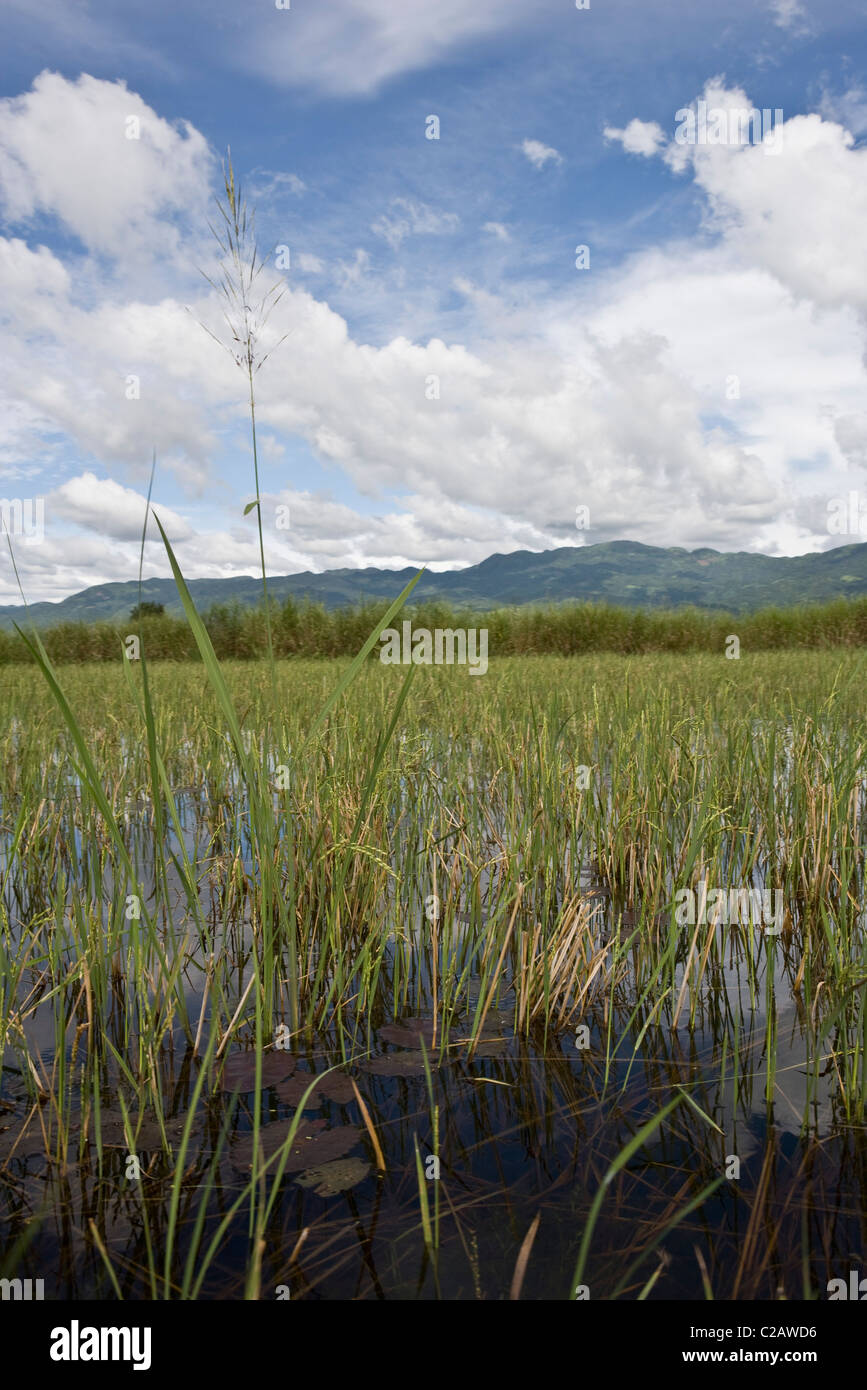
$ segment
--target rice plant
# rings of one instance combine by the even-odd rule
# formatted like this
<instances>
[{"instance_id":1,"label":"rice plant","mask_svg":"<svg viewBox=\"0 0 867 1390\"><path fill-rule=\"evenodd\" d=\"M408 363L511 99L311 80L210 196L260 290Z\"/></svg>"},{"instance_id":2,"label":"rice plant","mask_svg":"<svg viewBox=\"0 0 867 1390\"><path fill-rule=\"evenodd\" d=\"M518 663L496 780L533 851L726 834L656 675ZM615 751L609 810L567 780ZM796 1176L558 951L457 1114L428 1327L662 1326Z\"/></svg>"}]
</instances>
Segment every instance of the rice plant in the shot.
<instances>
[{"instance_id":1,"label":"rice plant","mask_svg":"<svg viewBox=\"0 0 867 1390\"><path fill-rule=\"evenodd\" d=\"M734 669L722 654L501 658L479 682L457 667L394 669L373 661L376 627L351 660L276 660L280 705L258 661L219 660L176 568L199 661L154 662L143 625L142 659L57 667L31 634L31 664L7 666L0 682L2 835L0 1175L8 1208L3 1274L56 1272L59 1290L108 1298L267 1297L284 1284L295 1296L506 1297L541 1200L559 1210L554 1259L545 1220L521 1267L521 1297L572 1297L579 1283L601 1297L775 1297L821 1287L858 1241L851 1219L824 1226L821 1212L841 1183L854 1213L862 1200L866 958L863 913L865 753L860 711L866 661L861 651L746 653ZM761 903L764 890L780 894L779 932L755 913L679 915L678 895ZM438 1160L439 1178L427 1178L415 1147ZM777 1232L771 1253L756 1232L771 1219ZM93 1189L100 1199L86 1220L79 1194ZM733 1157L743 1166L737 1183L724 1177Z\"/></svg>"}]
</instances>

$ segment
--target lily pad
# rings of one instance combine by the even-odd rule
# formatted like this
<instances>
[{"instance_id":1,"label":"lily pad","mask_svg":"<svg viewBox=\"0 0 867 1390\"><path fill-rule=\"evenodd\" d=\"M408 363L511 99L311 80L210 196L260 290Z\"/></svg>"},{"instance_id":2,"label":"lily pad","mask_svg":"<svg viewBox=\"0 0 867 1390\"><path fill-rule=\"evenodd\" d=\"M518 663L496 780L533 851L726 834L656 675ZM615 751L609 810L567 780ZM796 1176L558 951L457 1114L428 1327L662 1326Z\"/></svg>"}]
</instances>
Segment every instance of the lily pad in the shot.
<instances>
[{"instance_id":1,"label":"lily pad","mask_svg":"<svg viewBox=\"0 0 867 1390\"><path fill-rule=\"evenodd\" d=\"M379 1031L379 1039L401 1046L412 1048L417 1048L420 1040L423 1040L425 1045L429 1050L432 1045L434 1033L434 1020L430 1019L411 1018L405 1020L400 1024L389 1024L382 1027Z\"/></svg>"},{"instance_id":2,"label":"lily pad","mask_svg":"<svg viewBox=\"0 0 867 1390\"><path fill-rule=\"evenodd\" d=\"M322 1094L328 1099L340 1104L346 1104L354 1100L355 1096L351 1079L343 1071L331 1071L321 1076L314 1094Z\"/></svg>"},{"instance_id":3,"label":"lily pad","mask_svg":"<svg viewBox=\"0 0 867 1390\"><path fill-rule=\"evenodd\" d=\"M417 1075L424 1074L424 1054L420 1051L401 1051L374 1058L364 1064L365 1070L375 1075L384 1076Z\"/></svg>"},{"instance_id":4,"label":"lily pad","mask_svg":"<svg viewBox=\"0 0 867 1390\"><path fill-rule=\"evenodd\" d=\"M313 1187L317 1196L331 1196L354 1187L364 1179L370 1171L370 1164L357 1157L351 1157L321 1164L306 1170L294 1181L304 1187Z\"/></svg>"},{"instance_id":5,"label":"lily pad","mask_svg":"<svg viewBox=\"0 0 867 1390\"><path fill-rule=\"evenodd\" d=\"M304 1072L299 1072L280 1083L275 1088L276 1096L280 1101L305 1110L317 1109L322 1101L321 1089L318 1085L302 1105L302 1099L306 1090L314 1079L310 1073Z\"/></svg>"},{"instance_id":6,"label":"lily pad","mask_svg":"<svg viewBox=\"0 0 867 1390\"><path fill-rule=\"evenodd\" d=\"M341 1157L355 1147L362 1139L362 1131L356 1126L346 1125L325 1130L309 1139L294 1143L286 1167L288 1171L301 1171L309 1167L328 1162Z\"/></svg>"},{"instance_id":7,"label":"lily pad","mask_svg":"<svg viewBox=\"0 0 867 1390\"><path fill-rule=\"evenodd\" d=\"M221 1078L218 1084L222 1090L232 1091L236 1090L247 1091L254 1089L256 1078L256 1054L254 1050L242 1053L235 1053L228 1057L223 1067ZM262 1055L262 1086L271 1086L281 1081L295 1070L296 1059L291 1053L276 1050Z\"/></svg>"},{"instance_id":8,"label":"lily pad","mask_svg":"<svg viewBox=\"0 0 867 1390\"><path fill-rule=\"evenodd\" d=\"M259 1137L259 1142L266 1160L275 1154L285 1141L289 1131L291 1121L283 1121L261 1127ZM243 1168L251 1166L253 1154L253 1137L250 1133L234 1142L231 1150L233 1165ZM305 1119L299 1125L294 1139L296 1144L309 1140L326 1127L326 1121L322 1119Z\"/></svg>"},{"instance_id":9,"label":"lily pad","mask_svg":"<svg viewBox=\"0 0 867 1390\"><path fill-rule=\"evenodd\" d=\"M357 1145L362 1135L359 1127L348 1125L325 1130L323 1120L303 1121L296 1134L285 1165L285 1171L298 1172L341 1157ZM260 1138L266 1158L272 1156L286 1140L289 1124L274 1124L261 1131ZM252 1166L253 1156L252 1136L234 1147L233 1162L238 1167L246 1168Z\"/></svg>"}]
</instances>

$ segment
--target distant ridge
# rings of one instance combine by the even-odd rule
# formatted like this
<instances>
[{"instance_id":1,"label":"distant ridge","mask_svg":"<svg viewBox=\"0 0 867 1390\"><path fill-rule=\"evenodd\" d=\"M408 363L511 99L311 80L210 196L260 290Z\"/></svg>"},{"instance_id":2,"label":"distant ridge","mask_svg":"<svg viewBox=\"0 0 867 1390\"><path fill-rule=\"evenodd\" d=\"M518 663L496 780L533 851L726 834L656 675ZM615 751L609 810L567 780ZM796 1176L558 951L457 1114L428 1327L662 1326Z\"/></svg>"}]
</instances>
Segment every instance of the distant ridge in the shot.
<instances>
[{"instance_id":1,"label":"distant ridge","mask_svg":"<svg viewBox=\"0 0 867 1390\"><path fill-rule=\"evenodd\" d=\"M446 600L453 606L487 609L503 606L588 601L647 608L694 606L704 609L746 613L766 606L788 606L867 594L867 543L857 543L806 556L773 558L757 553L656 547L625 540L578 547L563 547L538 553L523 551L495 555L460 571L425 574L414 589L413 601ZM268 577L269 592L277 601L310 599L330 609L394 598L416 570L410 567L400 570L364 568ZM67 621L125 620L139 596L137 579L90 587L58 603L34 603L28 609L31 619L41 627ZM190 580L189 589L201 612L216 604L259 605L262 595L260 576ZM164 604L168 612L180 614L182 609L173 579L147 579L142 585L143 598ZM22 605L0 606L0 627L7 630L26 615Z\"/></svg>"}]
</instances>

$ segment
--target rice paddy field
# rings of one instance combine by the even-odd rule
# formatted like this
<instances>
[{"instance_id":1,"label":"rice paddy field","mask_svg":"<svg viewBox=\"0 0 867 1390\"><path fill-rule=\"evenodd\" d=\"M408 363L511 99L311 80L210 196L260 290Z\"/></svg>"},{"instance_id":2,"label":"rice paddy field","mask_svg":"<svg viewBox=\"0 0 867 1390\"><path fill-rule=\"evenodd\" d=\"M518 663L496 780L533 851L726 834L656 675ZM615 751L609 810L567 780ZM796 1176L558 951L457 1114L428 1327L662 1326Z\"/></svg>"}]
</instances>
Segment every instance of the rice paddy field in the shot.
<instances>
[{"instance_id":1,"label":"rice paddy field","mask_svg":"<svg viewBox=\"0 0 867 1390\"><path fill-rule=\"evenodd\" d=\"M813 1300L863 1262L867 1171L864 848L867 837L867 653L860 649L671 654L497 655L482 679L457 666L400 668L349 659L216 660L199 631L200 660L50 665L44 656L0 669L0 1276L44 1279L48 1297L75 1299L509 1300ZM780 904L772 930L759 914L683 919L684 893L732 889Z\"/></svg>"}]
</instances>

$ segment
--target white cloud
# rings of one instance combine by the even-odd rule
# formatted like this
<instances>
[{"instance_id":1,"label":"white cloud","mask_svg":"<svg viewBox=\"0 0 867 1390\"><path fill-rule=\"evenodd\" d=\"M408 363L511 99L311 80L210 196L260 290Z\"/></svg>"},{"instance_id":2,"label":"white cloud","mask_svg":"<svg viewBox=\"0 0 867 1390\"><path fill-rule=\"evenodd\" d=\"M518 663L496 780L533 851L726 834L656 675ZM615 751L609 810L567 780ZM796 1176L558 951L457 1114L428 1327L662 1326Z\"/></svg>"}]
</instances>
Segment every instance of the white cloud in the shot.
<instances>
[{"instance_id":1,"label":"white cloud","mask_svg":"<svg viewBox=\"0 0 867 1390\"><path fill-rule=\"evenodd\" d=\"M670 144L664 157L674 169L691 168L696 185L708 196L709 225L728 241L738 243L752 263L771 272L795 294L827 309L848 306L867 312L867 240L862 233L867 221L867 150L854 148L853 135L839 124L823 120L818 113L791 117L762 144ZM751 109L751 102L741 89L727 89L720 78L708 83L703 94L709 108L728 111Z\"/></svg>"},{"instance_id":2,"label":"white cloud","mask_svg":"<svg viewBox=\"0 0 867 1390\"><path fill-rule=\"evenodd\" d=\"M507 228L504 224L494 221L489 221L483 224L483 230L489 233L502 241L508 241L512 238Z\"/></svg>"},{"instance_id":3,"label":"white cloud","mask_svg":"<svg viewBox=\"0 0 867 1390\"><path fill-rule=\"evenodd\" d=\"M295 257L295 263L302 272L315 274L321 272L324 268L324 262L318 257L310 253L302 252Z\"/></svg>"},{"instance_id":4,"label":"white cloud","mask_svg":"<svg viewBox=\"0 0 867 1390\"><path fill-rule=\"evenodd\" d=\"M259 433L259 444L263 457L269 460L276 460L285 457L286 451L286 447L284 443L273 436L265 433Z\"/></svg>"},{"instance_id":5,"label":"white cloud","mask_svg":"<svg viewBox=\"0 0 867 1390\"><path fill-rule=\"evenodd\" d=\"M2 273L8 266L7 248L0 238L0 302L6 307L7 321L0 329L0 356L4 394L28 408L33 426L16 438L23 453L48 429L68 435L85 457L95 458L111 469L120 464L140 473L155 448L162 466L171 470L192 490L200 489L208 477L208 458L217 447L211 408L204 404L214 386L229 400L237 393L236 369L228 357L216 362L208 337L179 303L169 300L153 303L117 302L111 290L91 308L85 309L55 290L7 298ZM208 375L211 381L202 392L202 376ZM5 423L0 419L0 444L4 437Z\"/></svg>"},{"instance_id":6,"label":"white cloud","mask_svg":"<svg viewBox=\"0 0 867 1390\"><path fill-rule=\"evenodd\" d=\"M867 469L867 414L860 412L835 415L832 411L834 438L849 468Z\"/></svg>"},{"instance_id":7,"label":"white cloud","mask_svg":"<svg viewBox=\"0 0 867 1390\"><path fill-rule=\"evenodd\" d=\"M370 254L363 248L356 248L353 262L338 261L337 274L339 282L345 287L358 284L366 275L370 267Z\"/></svg>"},{"instance_id":8,"label":"white cloud","mask_svg":"<svg viewBox=\"0 0 867 1390\"><path fill-rule=\"evenodd\" d=\"M3 296L2 305L4 313L23 313L27 305L32 306L34 314L40 315L43 311L50 314L58 298L67 298L71 290L71 278L65 266L47 247L39 246L34 252L19 238L0 238L0 288Z\"/></svg>"},{"instance_id":9,"label":"white cloud","mask_svg":"<svg viewBox=\"0 0 867 1390\"><path fill-rule=\"evenodd\" d=\"M46 509L50 515L60 515L64 520L113 540L134 540L140 542L145 515L146 497L130 488L122 486L111 478L100 479L91 471L70 479L47 496ZM189 524L175 512L153 500L152 505L171 541L182 541L193 535ZM149 521L149 531L153 532L153 524Z\"/></svg>"},{"instance_id":10,"label":"white cloud","mask_svg":"<svg viewBox=\"0 0 867 1390\"><path fill-rule=\"evenodd\" d=\"M294 520L288 536L271 528L266 540L270 572L353 563L468 563L496 551L618 538L729 549L809 549L826 543L824 508L813 521L810 498L842 491L847 469L864 466L863 361L866 284L864 154L840 125L809 116L787 120L779 155L754 147L668 145L661 157L686 149L683 169L706 204L706 226L697 236L648 251L586 284L549 294L514 280L502 298L460 276L453 283L472 308L475 343L396 336L377 345L360 341L331 306L290 281L268 330L290 335L256 380L263 455L273 470L287 441L286 484L299 438L333 481L374 502L375 515L288 488ZM78 294L79 262L18 237L0 240L0 388L9 399L0 411L0 467L50 466L55 518L99 533L64 537L47 516L46 544L22 551L27 597L48 597L135 572L143 500L139 485L156 447L159 480L169 472L189 491L206 487L209 522L192 534L179 512L169 513L182 566L190 576L256 572L255 528L237 519L250 480L234 471L223 492L231 521L223 525L213 460L247 428L239 372L194 321L216 319L219 305L203 286L191 316L174 295L150 293L129 264L130 290L89 262L87 297ZM371 259L361 247L337 269L347 286L367 278ZM709 100L750 105L743 93L715 85L705 91ZM591 507L591 531L575 531L575 506ZM166 573L157 545L147 549L147 573ZM53 164L52 149L31 159L34 186L44 183L39 158ZM164 255L175 272L185 261L164 238ZM132 373L140 379L139 399L128 399L124 384ZM170 223L184 208L171 205L159 214ZM425 223L404 206L390 215Z\"/></svg>"},{"instance_id":11,"label":"white cloud","mask_svg":"<svg viewBox=\"0 0 867 1390\"><path fill-rule=\"evenodd\" d=\"M404 239L410 235L439 235L451 233L459 226L460 220L456 213L439 211L413 199L402 197L393 197L390 202L390 213L384 214L370 226L374 233L386 240L393 250L397 250Z\"/></svg>"},{"instance_id":12,"label":"white cloud","mask_svg":"<svg viewBox=\"0 0 867 1390\"><path fill-rule=\"evenodd\" d=\"M159 116L121 82L108 82L83 74L76 82L46 71L36 78L31 91L20 97L0 99L0 206L7 221L21 226L40 214L55 217L89 249L116 257L177 252L180 234L172 219L209 202L211 159L205 138L185 121L179 130ZM127 131L137 130L137 138L127 138Z\"/></svg>"},{"instance_id":13,"label":"white cloud","mask_svg":"<svg viewBox=\"0 0 867 1390\"><path fill-rule=\"evenodd\" d=\"M829 92L824 92L819 109L825 119L838 122L855 135L862 135L867 132L867 88L857 85L838 95L833 95Z\"/></svg>"},{"instance_id":14,"label":"white cloud","mask_svg":"<svg viewBox=\"0 0 867 1390\"><path fill-rule=\"evenodd\" d=\"M423 495L412 495L403 499L407 510L365 515L325 495L287 490L263 500L263 517L268 518L280 502L290 506L290 529L286 536L303 568L316 570L353 565L374 565L397 568L419 562L419 557L436 569L455 568L455 536L461 536L464 563L478 562L494 551L505 553L521 548L542 549L560 542L551 534L528 523L503 518L494 509L469 507Z\"/></svg>"},{"instance_id":15,"label":"white cloud","mask_svg":"<svg viewBox=\"0 0 867 1390\"><path fill-rule=\"evenodd\" d=\"M299 176L292 172L275 171L264 169L254 169L249 176L250 198L258 202L265 198L273 198L285 190L298 197L305 192L307 186Z\"/></svg>"},{"instance_id":16,"label":"white cloud","mask_svg":"<svg viewBox=\"0 0 867 1390\"><path fill-rule=\"evenodd\" d=\"M649 157L654 154L666 138L661 126L655 122L645 122L635 118L623 129L605 126L604 133L605 139L619 141L627 152Z\"/></svg>"},{"instance_id":17,"label":"white cloud","mask_svg":"<svg viewBox=\"0 0 867 1390\"><path fill-rule=\"evenodd\" d=\"M525 139L520 147L528 160L538 169L543 168L546 163L552 160L557 164L562 163L562 157L556 149L534 139Z\"/></svg>"},{"instance_id":18,"label":"white cloud","mask_svg":"<svg viewBox=\"0 0 867 1390\"><path fill-rule=\"evenodd\" d=\"M371 94L392 77L435 65L459 49L497 33L530 25L536 15L522 0L438 0L437 4L396 5L394 0L329 0L328 4L297 6L283 12L272 7L266 24L251 26L246 40L236 47L236 53L258 74L280 85L306 85L338 96Z\"/></svg>"},{"instance_id":19,"label":"white cloud","mask_svg":"<svg viewBox=\"0 0 867 1390\"><path fill-rule=\"evenodd\" d=\"M164 77L168 74L178 76L178 69L164 54L125 34L104 5L102 14L96 15L81 5L72 7L64 0L40 0L39 8L35 10L30 0L3 0L7 29L11 33L11 16L15 16L16 27L25 37L33 54L50 50L79 58L86 53L88 62L116 69L140 64ZM46 35L50 36L50 43L45 42Z\"/></svg>"},{"instance_id":20,"label":"white cloud","mask_svg":"<svg viewBox=\"0 0 867 1390\"><path fill-rule=\"evenodd\" d=\"M806 26L807 12L801 0L771 0L770 7L776 25L781 28L798 32L803 32Z\"/></svg>"}]
</instances>

